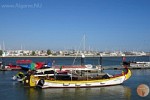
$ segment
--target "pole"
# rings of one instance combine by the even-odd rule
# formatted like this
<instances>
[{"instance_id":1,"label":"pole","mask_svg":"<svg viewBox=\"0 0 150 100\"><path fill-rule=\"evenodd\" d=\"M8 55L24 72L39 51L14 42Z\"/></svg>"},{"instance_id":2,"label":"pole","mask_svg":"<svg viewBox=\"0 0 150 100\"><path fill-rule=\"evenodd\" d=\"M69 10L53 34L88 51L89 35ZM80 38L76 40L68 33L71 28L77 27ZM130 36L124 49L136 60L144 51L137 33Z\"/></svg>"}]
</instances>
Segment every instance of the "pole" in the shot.
<instances>
[{"instance_id":1,"label":"pole","mask_svg":"<svg viewBox=\"0 0 150 100\"><path fill-rule=\"evenodd\" d=\"M100 66L102 72L102 55L100 53Z\"/></svg>"},{"instance_id":2,"label":"pole","mask_svg":"<svg viewBox=\"0 0 150 100\"><path fill-rule=\"evenodd\" d=\"M83 53L82 55L81 60L81 64L83 67L84 63L84 59L85 57Z\"/></svg>"},{"instance_id":3,"label":"pole","mask_svg":"<svg viewBox=\"0 0 150 100\"><path fill-rule=\"evenodd\" d=\"M88 79L88 69L87 71L87 81Z\"/></svg>"},{"instance_id":4,"label":"pole","mask_svg":"<svg viewBox=\"0 0 150 100\"><path fill-rule=\"evenodd\" d=\"M72 80L72 69L71 71L71 82Z\"/></svg>"},{"instance_id":5,"label":"pole","mask_svg":"<svg viewBox=\"0 0 150 100\"><path fill-rule=\"evenodd\" d=\"M100 64L102 67L102 57L100 55Z\"/></svg>"}]
</instances>

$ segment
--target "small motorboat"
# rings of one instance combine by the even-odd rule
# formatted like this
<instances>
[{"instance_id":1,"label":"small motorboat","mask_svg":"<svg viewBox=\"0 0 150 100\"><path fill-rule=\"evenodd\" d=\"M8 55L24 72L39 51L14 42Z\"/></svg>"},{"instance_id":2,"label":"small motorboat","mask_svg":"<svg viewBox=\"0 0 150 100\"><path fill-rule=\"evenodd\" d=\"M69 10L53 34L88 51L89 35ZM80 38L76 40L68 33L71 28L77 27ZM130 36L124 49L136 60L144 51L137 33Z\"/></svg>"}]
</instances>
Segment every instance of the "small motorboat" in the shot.
<instances>
[{"instance_id":1,"label":"small motorboat","mask_svg":"<svg viewBox=\"0 0 150 100\"><path fill-rule=\"evenodd\" d=\"M21 70L21 66L15 65L10 64L6 65L2 63L0 63L0 68L2 71L13 70Z\"/></svg>"},{"instance_id":2,"label":"small motorboat","mask_svg":"<svg viewBox=\"0 0 150 100\"><path fill-rule=\"evenodd\" d=\"M23 72L18 72L17 74L12 77L12 80L20 82L23 82L26 76Z\"/></svg>"},{"instance_id":3,"label":"small motorboat","mask_svg":"<svg viewBox=\"0 0 150 100\"><path fill-rule=\"evenodd\" d=\"M10 65L6 65L5 68L7 70L21 70L21 66L9 64Z\"/></svg>"}]
</instances>

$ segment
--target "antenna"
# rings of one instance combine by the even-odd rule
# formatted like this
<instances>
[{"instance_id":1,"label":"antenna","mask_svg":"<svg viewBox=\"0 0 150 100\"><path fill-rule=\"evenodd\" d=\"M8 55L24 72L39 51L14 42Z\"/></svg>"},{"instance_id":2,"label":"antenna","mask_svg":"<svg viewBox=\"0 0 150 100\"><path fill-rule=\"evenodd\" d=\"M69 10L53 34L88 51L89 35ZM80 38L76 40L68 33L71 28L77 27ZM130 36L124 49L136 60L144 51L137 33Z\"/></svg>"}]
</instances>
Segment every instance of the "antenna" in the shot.
<instances>
[{"instance_id":1,"label":"antenna","mask_svg":"<svg viewBox=\"0 0 150 100\"><path fill-rule=\"evenodd\" d=\"M21 43L21 50L23 50L22 45Z\"/></svg>"}]
</instances>

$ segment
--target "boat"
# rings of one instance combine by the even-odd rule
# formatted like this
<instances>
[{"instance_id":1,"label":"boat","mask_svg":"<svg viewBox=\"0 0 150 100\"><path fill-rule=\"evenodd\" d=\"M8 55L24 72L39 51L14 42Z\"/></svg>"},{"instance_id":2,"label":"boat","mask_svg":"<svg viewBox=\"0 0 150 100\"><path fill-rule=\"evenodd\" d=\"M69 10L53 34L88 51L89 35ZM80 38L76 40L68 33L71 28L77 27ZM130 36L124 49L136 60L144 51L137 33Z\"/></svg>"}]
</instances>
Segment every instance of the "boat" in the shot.
<instances>
[{"instance_id":1,"label":"boat","mask_svg":"<svg viewBox=\"0 0 150 100\"><path fill-rule=\"evenodd\" d=\"M85 65L84 62L84 58L85 58L82 54L81 61L81 65L59 66L53 66L50 68L35 70L37 71L33 74L27 75L27 76L24 80L24 86L32 87L49 88L81 88L94 87L109 86L122 84L125 81L131 77L131 71L126 67L128 66L124 65L124 69L121 74L113 75L111 75L107 73L102 73L101 70L101 65L93 67L92 65Z\"/></svg>"},{"instance_id":2,"label":"boat","mask_svg":"<svg viewBox=\"0 0 150 100\"><path fill-rule=\"evenodd\" d=\"M6 65L2 62L0 62L0 70L4 71L13 70L21 70L21 67L17 65L10 64Z\"/></svg>"},{"instance_id":3,"label":"boat","mask_svg":"<svg viewBox=\"0 0 150 100\"><path fill-rule=\"evenodd\" d=\"M20 82L24 82L23 81L26 77L26 76L23 72L19 72L11 78L13 79L12 80Z\"/></svg>"},{"instance_id":4,"label":"boat","mask_svg":"<svg viewBox=\"0 0 150 100\"><path fill-rule=\"evenodd\" d=\"M47 74L47 76L54 75L54 69L56 73L62 73L69 72L71 70L96 70L101 71L101 66L99 65L95 66L95 68L93 68L93 65L89 64L87 65L57 65L50 67L44 67L40 69L37 69L35 74L37 74L37 76L44 75L42 76L46 76Z\"/></svg>"},{"instance_id":5,"label":"boat","mask_svg":"<svg viewBox=\"0 0 150 100\"><path fill-rule=\"evenodd\" d=\"M131 68L135 69L133 68L137 69L140 68L138 69L145 68L150 68L150 61L126 61L126 59L127 58L123 57L123 65L128 65L130 69Z\"/></svg>"},{"instance_id":6,"label":"boat","mask_svg":"<svg viewBox=\"0 0 150 100\"><path fill-rule=\"evenodd\" d=\"M100 65L98 65L94 66L90 64L86 64L85 66L84 61L85 56L83 54L81 57L81 65L54 65L54 61L52 65L51 63L51 66L47 67L43 67L40 69L36 69L36 72L34 72L34 76L44 77L47 76L54 76L54 74L71 74L72 72L70 71L74 71L75 72L80 70L81 71L85 70L94 71L100 72L102 70L102 66Z\"/></svg>"},{"instance_id":7,"label":"boat","mask_svg":"<svg viewBox=\"0 0 150 100\"><path fill-rule=\"evenodd\" d=\"M74 69L70 69L70 73L55 73L55 68L50 70L54 72L54 74L52 76L44 77L42 78L38 76L32 75L26 77L24 81L24 85L27 86L32 87L49 88L80 88L95 87L110 86L122 84L124 81L128 80L131 76L131 71L126 67L125 67L121 74L113 75L109 75L108 73L102 74L95 74L91 73L96 69L91 69L87 68L83 69L81 68Z\"/></svg>"},{"instance_id":8,"label":"boat","mask_svg":"<svg viewBox=\"0 0 150 100\"><path fill-rule=\"evenodd\" d=\"M16 62L18 66L19 66L24 70L33 70L42 68L44 66L44 62L37 62L35 63L31 61L33 60L17 60Z\"/></svg>"},{"instance_id":9,"label":"boat","mask_svg":"<svg viewBox=\"0 0 150 100\"><path fill-rule=\"evenodd\" d=\"M21 66L9 64L5 66L5 70L21 70Z\"/></svg>"},{"instance_id":10,"label":"boat","mask_svg":"<svg viewBox=\"0 0 150 100\"><path fill-rule=\"evenodd\" d=\"M146 61L141 62L140 61L136 62L129 62L130 66L130 67L134 67L139 68L137 67L142 68L150 67L150 62L144 62Z\"/></svg>"}]
</instances>

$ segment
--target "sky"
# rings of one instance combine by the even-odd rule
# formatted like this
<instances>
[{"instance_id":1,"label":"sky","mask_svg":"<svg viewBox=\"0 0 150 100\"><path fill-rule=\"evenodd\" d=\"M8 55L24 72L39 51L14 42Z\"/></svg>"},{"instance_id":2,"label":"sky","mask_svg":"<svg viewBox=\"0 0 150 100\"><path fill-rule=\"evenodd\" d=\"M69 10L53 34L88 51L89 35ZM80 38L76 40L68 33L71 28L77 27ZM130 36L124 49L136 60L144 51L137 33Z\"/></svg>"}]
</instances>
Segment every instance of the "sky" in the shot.
<instances>
[{"instance_id":1,"label":"sky","mask_svg":"<svg viewBox=\"0 0 150 100\"><path fill-rule=\"evenodd\" d=\"M87 50L110 51L150 51L150 5L150 0L1 0L0 3L0 45L2 49L5 44L5 49L10 50L19 49L30 50L45 50L49 49L53 50L78 49L82 49L83 36L86 36L85 42L85 46Z\"/></svg>"}]
</instances>

